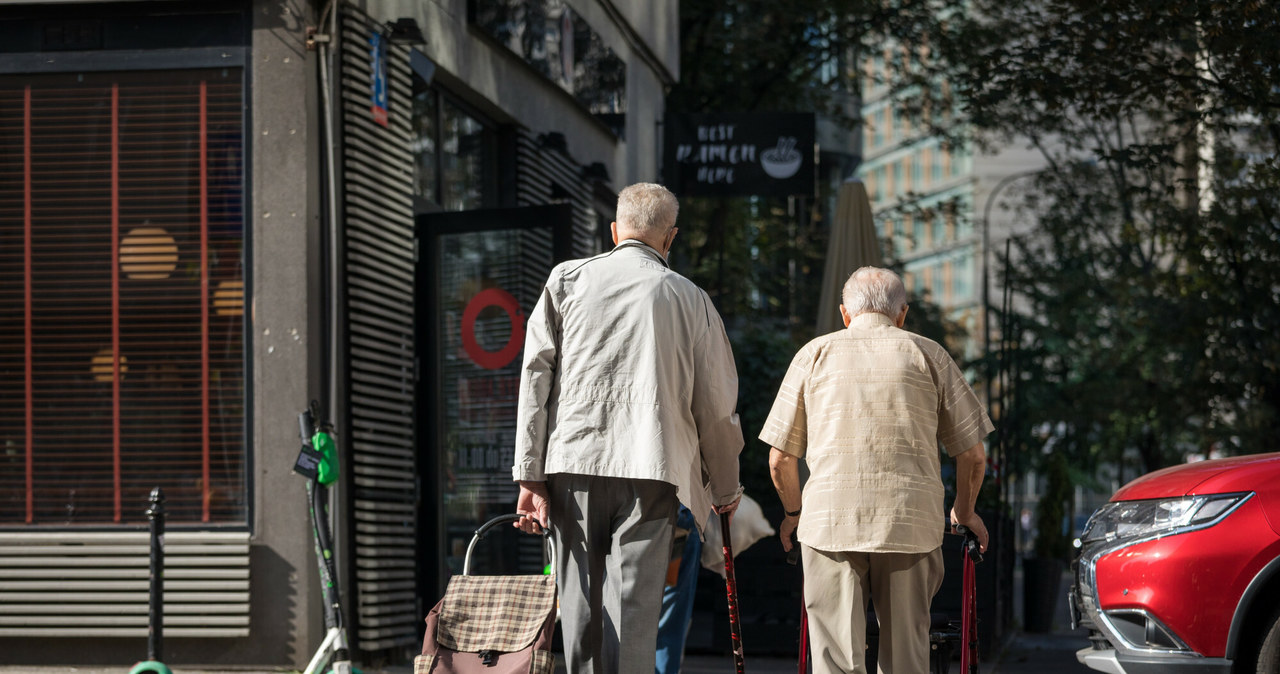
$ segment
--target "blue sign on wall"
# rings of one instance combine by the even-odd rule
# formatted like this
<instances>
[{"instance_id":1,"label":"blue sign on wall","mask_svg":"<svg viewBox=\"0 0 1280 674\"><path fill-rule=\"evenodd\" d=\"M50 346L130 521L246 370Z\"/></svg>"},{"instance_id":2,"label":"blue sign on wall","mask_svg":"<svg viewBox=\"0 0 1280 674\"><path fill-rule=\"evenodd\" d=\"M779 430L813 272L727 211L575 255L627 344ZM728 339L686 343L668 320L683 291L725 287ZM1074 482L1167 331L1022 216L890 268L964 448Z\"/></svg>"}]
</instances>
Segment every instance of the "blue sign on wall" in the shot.
<instances>
[{"instance_id":1,"label":"blue sign on wall","mask_svg":"<svg viewBox=\"0 0 1280 674\"><path fill-rule=\"evenodd\" d=\"M371 94L371 110L374 121L384 127L389 127L388 95L386 71L387 49L387 42L379 33L375 32L370 36Z\"/></svg>"}]
</instances>

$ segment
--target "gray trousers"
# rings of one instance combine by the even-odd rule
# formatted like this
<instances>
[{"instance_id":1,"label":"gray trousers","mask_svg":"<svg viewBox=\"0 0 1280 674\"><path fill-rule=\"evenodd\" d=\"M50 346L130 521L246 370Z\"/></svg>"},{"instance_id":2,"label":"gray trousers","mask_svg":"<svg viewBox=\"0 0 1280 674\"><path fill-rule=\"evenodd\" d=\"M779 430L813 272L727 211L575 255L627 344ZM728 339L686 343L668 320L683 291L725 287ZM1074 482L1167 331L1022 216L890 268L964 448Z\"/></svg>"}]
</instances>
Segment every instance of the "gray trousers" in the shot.
<instances>
[{"instance_id":1,"label":"gray trousers","mask_svg":"<svg viewBox=\"0 0 1280 674\"><path fill-rule=\"evenodd\" d=\"M675 486L661 481L602 477L573 474L551 474L547 480L551 525L557 560L557 578L567 673L572 674L652 674L655 670L655 651L663 591L678 507Z\"/></svg>"},{"instance_id":2,"label":"gray trousers","mask_svg":"<svg viewBox=\"0 0 1280 674\"><path fill-rule=\"evenodd\" d=\"M898 553L828 552L802 545L803 583L813 657L813 674L866 674L865 659L866 614L868 599L873 600L880 629L878 659L879 674L926 674L929 670L929 609L931 600L941 586L944 573L941 549L915 554Z\"/></svg>"}]
</instances>

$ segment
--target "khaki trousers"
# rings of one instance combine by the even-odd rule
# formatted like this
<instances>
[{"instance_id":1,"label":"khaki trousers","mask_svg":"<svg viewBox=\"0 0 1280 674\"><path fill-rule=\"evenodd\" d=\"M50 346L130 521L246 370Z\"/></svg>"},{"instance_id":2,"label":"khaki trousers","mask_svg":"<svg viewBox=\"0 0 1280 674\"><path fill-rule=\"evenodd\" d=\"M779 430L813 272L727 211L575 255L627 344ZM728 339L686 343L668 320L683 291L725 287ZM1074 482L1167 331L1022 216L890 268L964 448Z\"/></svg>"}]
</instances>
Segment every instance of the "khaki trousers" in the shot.
<instances>
[{"instance_id":1,"label":"khaki trousers","mask_svg":"<svg viewBox=\"0 0 1280 674\"><path fill-rule=\"evenodd\" d=\"M802 545L804 593L808 618L814 674L867 674L865 664L866 617L868 598L874 603L880 630L877 668L881 674L929 674L929 604L942 583L944 571L941 547L926 553L908 554L904 553L828 552Z\"/></svg>"},{"instance_id":2,"label":"khaki trousers","mask_svg":"<svg viewBox=\"0 0 1280 674\"><path fill-rule=\"evenodd\" d=\"M547 480L553 543L555 547L566 671L570 674L654 674L658 626L673 533L679 506L675 486L661 481L552 473Z\"/></svg>"}]
</instances>

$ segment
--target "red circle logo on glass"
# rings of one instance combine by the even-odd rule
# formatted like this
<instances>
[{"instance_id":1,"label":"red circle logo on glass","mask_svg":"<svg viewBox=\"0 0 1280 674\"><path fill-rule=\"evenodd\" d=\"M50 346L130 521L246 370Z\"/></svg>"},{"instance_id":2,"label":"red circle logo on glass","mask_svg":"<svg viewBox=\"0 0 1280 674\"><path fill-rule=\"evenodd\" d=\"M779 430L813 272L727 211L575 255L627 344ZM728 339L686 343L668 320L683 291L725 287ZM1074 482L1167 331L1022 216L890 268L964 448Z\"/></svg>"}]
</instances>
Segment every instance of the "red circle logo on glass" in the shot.
<instances>
[{"instance_id":1,"label":"red circle logo on glass","mask_svg":"<svg viewBox=\"0 0 1280 674\"><path fill-rule=\"evenodd\" d=\"M462 317L462 342L464 350L476 364L486 369L497 370L509 364L520 353L524 339L524 319L519 309L519 304L516 298L502 288L488 288L476 294L465 307ZM475 324L482 310L491 306L505 310L511 323L511 330L506 345L496 351L487 351L476 339Z\"/></svg>"}]
</instances>

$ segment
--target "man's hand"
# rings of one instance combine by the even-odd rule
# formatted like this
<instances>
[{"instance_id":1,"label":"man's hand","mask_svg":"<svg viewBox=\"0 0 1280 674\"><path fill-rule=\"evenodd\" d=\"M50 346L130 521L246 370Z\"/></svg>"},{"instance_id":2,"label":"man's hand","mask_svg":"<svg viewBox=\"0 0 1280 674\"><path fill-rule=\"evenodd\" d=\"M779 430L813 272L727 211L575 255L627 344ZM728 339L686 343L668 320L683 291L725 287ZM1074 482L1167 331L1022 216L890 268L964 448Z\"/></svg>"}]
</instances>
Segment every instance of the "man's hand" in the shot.
<instances>
[{"instance_id":1,"label":"man's hand","mask_svg":"<svg viewBox=\"0 0 1280 674\"><path fill-rule=\"evenodd\" d=\"M714 512L718 514L729 514L731 515L735 512L739 505L741 500L741 494L735 500L728 504L713 507Z\"/></svg>"},{"instance_id":2,"label":"man's hand","mask_svg":"<svg viewBox=\"0 0 1280 674\"><path fill-rule=\"evenodd\" d=\"M792 538L798 524L799 516L784 516L784 518L779 526L779 537L782 543L782 546L785 552L790 552L793 546Z\"/></svg>"},{"instance_id":3,"label":"man's hand","mask_svg":"<svg viewBox=\"0 0 1280 674\"><path fill-rule=\"evenodd\" d=\"M520 481L520 490L518 498L516 511L521 517L513 523L514 527L526 533L539 534L543 532L544 528L550 526L546 483L542 481Z\"/></svg>"},{"instance_id":4,"label":"man's hand","mask_svg":"<svg viewBox=\"0 0 1280 674\"><path fill-rule=\"evenodd\" d=\"M963 518L958 517L954 507L951 512L952 533L958 533L955 529L955 525L963 525L973 532L977 538L981 552L985 553L987 549L989 540L989 534L982 519L974 512Z\"/></svg>"}]
</instances>

